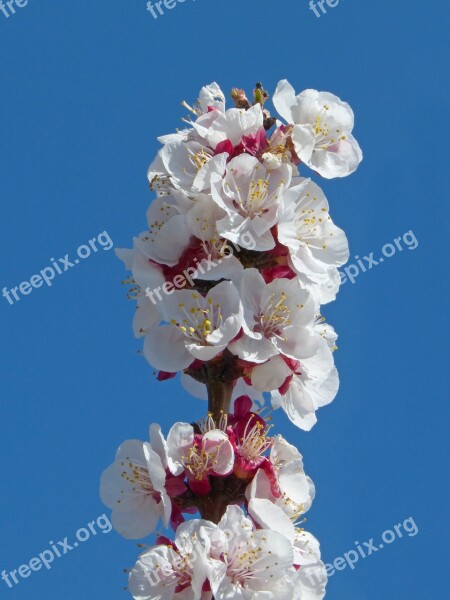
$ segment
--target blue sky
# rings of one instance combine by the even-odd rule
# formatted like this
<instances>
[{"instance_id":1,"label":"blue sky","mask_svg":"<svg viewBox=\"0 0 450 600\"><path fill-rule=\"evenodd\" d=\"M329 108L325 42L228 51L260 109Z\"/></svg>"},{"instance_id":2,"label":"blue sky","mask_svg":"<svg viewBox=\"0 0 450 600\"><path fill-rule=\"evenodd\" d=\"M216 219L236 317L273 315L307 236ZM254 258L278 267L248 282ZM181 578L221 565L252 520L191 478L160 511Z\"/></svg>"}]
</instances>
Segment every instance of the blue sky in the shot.
<instances>
[{"instance_id":1,"label":"blue sky","mask_svg":"<svg viewBox=\"0 0 450 600\"><path fill-rule=\"evenodd\" d=\"M407 246L343 287L338 299L323 312L340 334L337 360L342 390L333 404L319 413L319 423L309 434L296 430L281 413L275 413L276 428L303 451L307 471L317 485L317 496L306 525L319 539L327 563L363 542L412 517L420 533L404 537L330 578L329 600L419 600L446 595L444 523L448 516L446 468L448 393L445 383L448 321L444 293L447 289L448 201L444 180L448 165L448 146L445 129L449 88L445 75L448 4L442 1L412 2L344 0L317 19L305 0L188 0L154 20L142 0L56 2L32 0L7 18L0 11L0 33L3 49L0 74L0 116L2 287L12 288L106 230L115 247L124 247L145 224L145 211L150 199L145 171L157 148L156 137L180 126L181 100L194 101L201 86L216 79L225 91L236 85L250 89L258 79L272 92L278 80L287 77L298 90L310 87L334 92L350 103L356 114L355 133L366 156L357 174L343 180L322 181L335 220L348 234L352 255L380 257L382 247L412 229L419 245L412 251ZM2 350L0 570L12 571L74 532L105 512L98 496L98 480L122 439L145 438L149 422L159 421L166 431L173 421L199 418L206 406L185 394L178 380L157 384L131 333L132 307L120 282L126 274L113 252L98 244L98 251L12 305L1 296ZM135 542L100 533L12 588L0 579L0 598L12 599L126 598L123 568L132 566L138 553Z\"/></svg>"}]
</instances>

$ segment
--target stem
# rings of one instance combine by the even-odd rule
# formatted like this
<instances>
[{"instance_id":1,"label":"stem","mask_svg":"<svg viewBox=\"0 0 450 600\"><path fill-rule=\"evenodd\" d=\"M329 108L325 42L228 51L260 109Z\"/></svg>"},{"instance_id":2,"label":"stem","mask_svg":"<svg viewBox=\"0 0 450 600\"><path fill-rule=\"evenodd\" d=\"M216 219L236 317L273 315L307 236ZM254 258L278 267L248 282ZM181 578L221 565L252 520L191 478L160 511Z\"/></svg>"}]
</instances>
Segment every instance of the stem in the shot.
<instances>
[{"instance_id":1,"label":"stem","mask_svg":"<svg viewBox=\"0 0 450 600\"><path fill-rule=\"evenodd\" d=\"M231 399L233 387L233 381L223 381L220 379L214 378L206 380L206 384L208 396L208 411L211 413L214 420L218 421L222 414L228 414L230 411Z\"/></svg>"},{"instance_id":2,"label":"stem","mask_svg":"<svg viewBox=\"0 0 450 600\"><path fill-rule=\"evenodd\" d=\"M229 414L230 410L232 393L234 385L234 380L226 381L215 377L207 379L205 383L207 388L208 400L208 410L211 414L213 419L218 422L222 414ZM228 499L222 494L216 495L212 493L200 510L202 518L209 520L217 524L220 520L225 512L228 505ZM213 595L212 600L215 600Z\"/></svg>"}]
</instances>

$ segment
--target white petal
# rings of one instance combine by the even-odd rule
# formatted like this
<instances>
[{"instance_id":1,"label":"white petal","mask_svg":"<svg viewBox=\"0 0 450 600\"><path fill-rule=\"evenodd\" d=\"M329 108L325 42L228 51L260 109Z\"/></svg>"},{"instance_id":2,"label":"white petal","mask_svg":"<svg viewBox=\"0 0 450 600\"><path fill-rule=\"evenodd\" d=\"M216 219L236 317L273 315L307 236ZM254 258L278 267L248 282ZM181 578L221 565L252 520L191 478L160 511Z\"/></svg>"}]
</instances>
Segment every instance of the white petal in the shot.
<instances>
[{"instance_id":1,"label":"white petal","mask_svg":"<svg viewBox=\"0 0 450 600\"><path fill-rule=\"evenodd\" d=\"M296 103L295 91L291 84L286 80L281 80L278 84L275 92L273 96L272 101L279 115L288 123L292 123L292 108Z\"/></svg>"},{"instance_id":2,"label":"white petal","mask_svg":"<svg viewBox=\"0 0 450 600\"><path fill-rule=\"evenodd\" d=\"M186 348L185 343L186 338L181 330L174 326L170 325L154 326L148 333L145 338L143 351L145 357L152 366L156 369L173 373L185 369L193 362L193 358Z\"/></svg>"},{"instance_id":3,"label":"white petal","mask_svg":"<svg viewBox=\"0 0 450 600\"><path fill-rule=\"evenodd\" d=\"M175 475L181 474L184 470L182 463L182 456L186 456L194 441L194 432L193 427L187 423L176 422L172 427L169 432L167 439L168 455L168 465L171 472Z\"/></svg>"},{"instance_id":4,"label":"white petal","mask_svg":"<svg viewBox=\"0 0 450 600\"><path fill-rule=\"evenodd\" d=\"M285 380L291 373L291 371L284 361L280 357L276 356L268 361L269 362L257 366L253 369L251 377L252 379L252 383L259 391L270 391L278 389L283 384Z\"/></svg>"},{"instance_id":5,"label":"white petal","mask_svg":"<svg viewBox=\"0 0 450 600\"><path fill-rule=\"evenodd\" d=\"M264 499L257 499L255 498L250 500L248 507L249 513L254 520L263 528L275 531L281 534L292 543L293 543L295 536L295 529L289 518L280 507L274 504L270 500Z\"/></svg>"},{"instance_id":6,"label":"white petal","mask_svg":"<svg viewBox=\"0 0 450 600\"><path fill-rule=\"evenodd\" d=\"M151 496L145 496L140 505L132 510L126 512L122 511L114 510L111 515L111 520L114 527L122 536L128 539L141 539L153 532L161 514L159 506Z\"/></svg>"},{"instance_id":7,"label":"white petal","mask_svg":"<svg viewBox=\"0 0 450 600\"><path fill-rule=\"evenodd\" d=\"M294 146L295 152L302 162L306 163L310 160L314 150L315 140L315 134L312 125L306 124L302 125L298 124L294 126L291 136Z\"/></svg>"}]
</instances>

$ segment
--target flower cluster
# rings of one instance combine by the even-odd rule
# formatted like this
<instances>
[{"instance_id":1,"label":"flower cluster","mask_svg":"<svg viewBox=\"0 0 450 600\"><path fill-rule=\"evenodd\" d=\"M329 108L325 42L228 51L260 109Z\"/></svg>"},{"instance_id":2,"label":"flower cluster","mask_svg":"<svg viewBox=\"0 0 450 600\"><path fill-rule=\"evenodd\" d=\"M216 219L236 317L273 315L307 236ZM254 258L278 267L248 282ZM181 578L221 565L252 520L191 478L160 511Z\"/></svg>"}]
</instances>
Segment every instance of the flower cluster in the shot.
<instances>
[{"instance_id":1,"label":"flower cluster","mask_svg":"<svg viewBox=\"0 0 450 600\"><path fill-rule=\"evenodd\" d=\"M142 599L167 598L187 598L204 600L214 594L214 599L237 598L253 598L255 593L264 591L267 598L322 598L324 587L317 582L326 582L318 541L301 528L302 517L312 504L315 491L312 481L304 473L302 455L280 435L271 438L268 424L260 415L252 411L252 401L247 395L236 399L234 415L223 416L217 424L210 414L201 424L174 423L166 440L157 424L150 425L150 442L128 440L118 449L114 463L103 473L101 481L101 497L112 510L112 524L124 537L136 539L145 537L154 530L160 520L165 527L171 524L176 533L175 541L159 536L157 545L144 551L130 575L129 588L134 597ZM202 518L185 521L185 516L198 513L215 521ZM311 569L321 572L320 577L312 577ZM306 585L310 595L301 595Z\"/></svg>"},{"instance_id":2,"label":"flower cluster","mask_svg":"<svg viewBox=\"0 0 450 600\"><path fill-rule=\"evenodd\" d=\"M225 97L216 83L203 87L186 128L158 139L163 145L147 171L151 187L158 195L147 211L148 229L134 239L134 249L117 251L132 274L132 292L138 303L134 326L135 336L144 336L144 355L163 380L181 371L186 389L194 395L205 395L204 386L212 370L233 384L236 395L246 392L256 399L264 392L270 392L273 408L281 407L298 427L308 430L316 423L315 411L333 400L339 388L332 354L337 336L320 315L320 306L334 299L341 283L338 268L347 261L349 253L346 235L331 220L327 199L318 185L298 173L303 163L325 178L346 176L355 170L363 155L351 133L354 119L351 108L334 95L309 89L297 95L285 79L279 83L272 101L284 123L272 117L264 107L267 93L257 84L252 106L242 90L232 90L236 107L225 109ZM155 299L155 290L165 294L158 303Z\"/></svg>"},{"instance_id":3,"label":"flower cluster","mask_svg":"<svg viewBox=\"0 0 450 600\"><path fill-rule=\"evenodd\" d=\"M272 116L266 107L268 93L257 83L251 102L243 89L232 89L233 107L226 109L224 95L216 82L202 88L196 105L183 104L191 113L182 130L159 138L162 146L148 170L149 187L157 194L147 212L147 229L134 239L133 248L116 251L130 272L130 296L138 302L133 325L135 336L144 338L143 354L163 381L181 373L183 385L191 394L208 400L208 417L200 423L175 423L165 438L157 424L150 425L149 441L128 440L118 449L115 461L101 476L101 498L112 511L112 524L125 538L140 539L154 532L159 523L174 530L174 540L159 535L154 546L146 548L129 574L129 590L136 600L321 600L325 593L326 576L317 540L300 526L314 499L314 486L304 472L301 454L280 435L270 436L263 405L268 394L273 409L281 408L295 425L307 432L316 424L316 411L333 400L340 384L333 357L337 335L322 317L321 306L334 300L341 284L338 270L350 255L345 234L332 220L327 199L319 186L298 170L306 166L323 178L345 177L356 170L363 155L352 133L355 118L350 106L332 94L308 89L298 94L285 79L278 84L272 100L278 116Z\"/></svg>"}]
</instances>

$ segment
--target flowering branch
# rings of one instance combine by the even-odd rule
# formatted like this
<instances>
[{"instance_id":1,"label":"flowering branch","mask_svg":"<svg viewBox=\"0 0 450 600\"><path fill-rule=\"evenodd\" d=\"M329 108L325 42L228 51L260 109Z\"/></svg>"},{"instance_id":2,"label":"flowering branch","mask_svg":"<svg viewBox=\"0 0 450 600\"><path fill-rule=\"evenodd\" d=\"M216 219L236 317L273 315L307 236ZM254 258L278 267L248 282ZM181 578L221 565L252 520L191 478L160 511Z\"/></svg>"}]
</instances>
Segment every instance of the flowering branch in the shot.
<instances>
[{"instance_id":1,"label":"flowering branch","mask_svg":"<svg viewBox=\"0 0 450 600\"><path fill-rule=\"evenodd\" d=\"M157 371L160 382L180 374L187 392L208 400L208 415L195 423L175 422L166 438L157 424L150 425L149 441L127 440L117 451L115 461L102 473L100 495L111 511L115 529L128 539L144 538L154 531L159 522L175 531L174 539L158 536L155 544L144 551L129 574L128 590L138 600L219 600L263 597L269 600L322 600L327 579L318 541L301 527L315 495L314 485L304 471L302 455L280 435L272 435L264 404L268 395L273 410L281 408L295 425L308 432L317 421L316 411L333 400L340 385L333 358L337 336L321 315L321 306L334 300L341 284L338 270L347 260L349 252L345 233L332 222L326 197L317 184L299 174L305 165L324 178L345 177L356 170L363 155L352 133L354 118L350 106L330 93L306 90L298 95L285 79L278 85L272 100L279 116L272 116L267 108L268 92L257 82L252 97L236 87L231 94L236 107L225 109L225 97L216 82L203 88L194 107L182 103L192 114L183 130L158 138L162 145L148 172L150 186L157 196L147 211L147 229L134 239L133 248L116 251L131 274L130 296L138 302L133 324L135 336L144 338L144 356Z\"/></svg>"}]
</instances>

